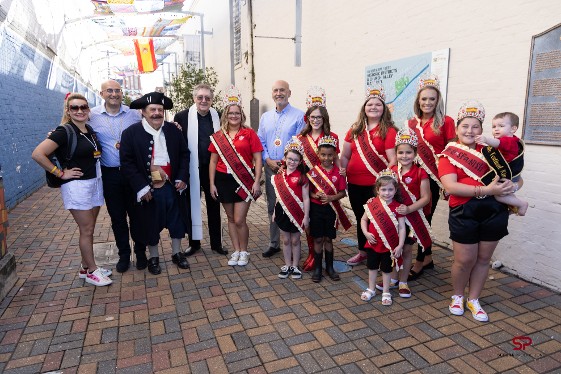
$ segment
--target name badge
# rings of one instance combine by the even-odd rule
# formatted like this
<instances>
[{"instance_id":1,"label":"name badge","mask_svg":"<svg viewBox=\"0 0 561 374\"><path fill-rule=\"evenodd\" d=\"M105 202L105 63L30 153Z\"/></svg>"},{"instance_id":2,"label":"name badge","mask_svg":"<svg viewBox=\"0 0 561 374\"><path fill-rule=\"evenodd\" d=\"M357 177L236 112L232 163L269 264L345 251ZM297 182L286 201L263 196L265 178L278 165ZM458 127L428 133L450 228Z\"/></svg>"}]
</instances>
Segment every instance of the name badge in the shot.
<instances>
[{"instance_id":1,"label":"name badge","mask_svg":"<svg viewBox=\"0 0 561 374\"><path fill-rule=\"evenodd\" d=\"M93 155L94 159L99 159L101 156L101 151L99 150L97 150L93 152Z\"/></svg>"}]
</instances>

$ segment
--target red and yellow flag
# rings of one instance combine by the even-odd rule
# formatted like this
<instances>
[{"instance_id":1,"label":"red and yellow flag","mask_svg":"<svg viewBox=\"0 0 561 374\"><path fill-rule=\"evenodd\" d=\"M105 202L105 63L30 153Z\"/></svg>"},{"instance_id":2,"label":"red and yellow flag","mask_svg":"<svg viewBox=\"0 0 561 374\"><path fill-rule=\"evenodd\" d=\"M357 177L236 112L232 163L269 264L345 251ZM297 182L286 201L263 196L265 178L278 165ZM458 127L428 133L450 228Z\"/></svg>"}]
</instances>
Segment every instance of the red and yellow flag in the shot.
<instances>
[{"instance_id":1,"label":"red and yellow flag","mask_svg":"<svg viewBox=\"0 0 561 374\"><path fill-rule=\"evenodd\" d=\"M155 71L158 67L155 56L153 40L152 38L139 38L134 40L135 50L137 58L138 66L138 70L141 72L146 72L146 73Z\"/></svg>"}]
</instances>

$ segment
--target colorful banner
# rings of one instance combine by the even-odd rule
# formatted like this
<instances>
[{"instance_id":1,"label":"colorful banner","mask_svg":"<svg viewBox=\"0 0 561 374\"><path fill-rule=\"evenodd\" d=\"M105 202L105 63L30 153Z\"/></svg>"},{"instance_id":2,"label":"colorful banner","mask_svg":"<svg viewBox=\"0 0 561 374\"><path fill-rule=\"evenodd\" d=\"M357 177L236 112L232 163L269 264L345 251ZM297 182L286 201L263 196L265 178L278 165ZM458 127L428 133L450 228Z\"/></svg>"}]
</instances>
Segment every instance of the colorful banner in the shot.
<instances>
[{"instance_id":1,"label":"colorful banner","mask_svg":"<svg viewBox=\"0 0 561 374\"><path fill-rule=\"evenodd\" d=\"M140 38L134 40L135 51L137 58L138 66L138 70L141 72L147 73L155 71L158 67L155 56L153 40L152 38Z\"/></svg>"}]
</instances>

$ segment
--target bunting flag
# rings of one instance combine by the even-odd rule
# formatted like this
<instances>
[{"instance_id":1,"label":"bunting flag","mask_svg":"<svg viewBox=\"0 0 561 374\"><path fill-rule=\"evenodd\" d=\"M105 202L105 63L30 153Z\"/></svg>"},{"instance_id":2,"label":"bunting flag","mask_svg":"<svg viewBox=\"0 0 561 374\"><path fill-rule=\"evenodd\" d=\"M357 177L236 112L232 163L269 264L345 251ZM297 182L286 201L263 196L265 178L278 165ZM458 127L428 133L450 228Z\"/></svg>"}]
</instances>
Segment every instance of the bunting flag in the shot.
<instances>
[{"instance_id":1,"label":"bunting flag","mask_svg":"<svg viewBox=\"0 0 561 374\"><path fill-rule=\"evenodd\" d=\"M155 71L158 67L155 56L154 45L152 38L139 38L134 40L135 51L137 58L138 66L138 70L141 72L147 73Z\"/></svg>"}]
</instances>

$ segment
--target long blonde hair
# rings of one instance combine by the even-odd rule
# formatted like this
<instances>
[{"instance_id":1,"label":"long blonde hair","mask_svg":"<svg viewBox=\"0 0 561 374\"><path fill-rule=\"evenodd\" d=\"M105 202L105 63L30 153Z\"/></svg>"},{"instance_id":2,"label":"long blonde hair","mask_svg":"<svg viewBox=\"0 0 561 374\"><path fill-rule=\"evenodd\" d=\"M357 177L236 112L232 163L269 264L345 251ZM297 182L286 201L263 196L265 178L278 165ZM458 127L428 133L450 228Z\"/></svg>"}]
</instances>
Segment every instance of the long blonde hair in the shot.
<instances>
[{"instance_id":1,"label":"long blonde hair","mask_svg":"<svg viewBox=\"0 0 561 374\"><path fill-rule=\"evenodd\" d=\"M376 98L382 102L384 109L378 126L375 133L385 140L387 132L389 128L393 128L397 131L398 130L393 121L391 115L390 111L384 101ZM367 124L367 118L365 110L365 106L370 101L368 100L375 99L371 97L366 99L362 106L357 118L356 122L352 123L351 132L355 140L362 132L366 130Z\"/></svg>"},{"instance_id":2,"label":"long blonde hair","mask_svg":"<svg viewBox=\"0 0 561 374\"><path fill-rule=\"evenodd\" d=\"M69 109L69 102L72 100L77 99L85 101L89 106L87 99L81 94L77 93L70 93L65 99L63 109L63 114L61 120L61 124L71 123L71 119L68 113Z\"/></svg>"},{"instance_id":3,"label":"long blonde hair","mask_svg":"<svg viewBox=\"0 0 561 374\"><path fill-rule=\"evenodd\" d=\"M240 109L241 115L241 121L240 128L247 128L249 127L245 125L246 119L246 117L242 107L241 106L236 104L232 104L232 105L227 106L222 114L220 124L221 130L222 130L227 133L229 130L228 111L231 106L236 106Z\"/></svg>"},{"instance_id":4,"label":"long blonde hair","mask_svg":"<svg viewBox=\"0 0 561 374\"><path fill-rule=\"evenodd\" d=\"M445 115L444 110L444 104L440 90L434 86L426 86L419 90L417 93L414 104L414 113L419 119L422 118L423 113L421 109L419 104L420 96L423 91L427 89L431 89L436 91L437 95L437 101L434 112L433 117L433 121L432 128L435 135L440 135L440 130L444 122Z\"/></svg>"}]
</instances>

